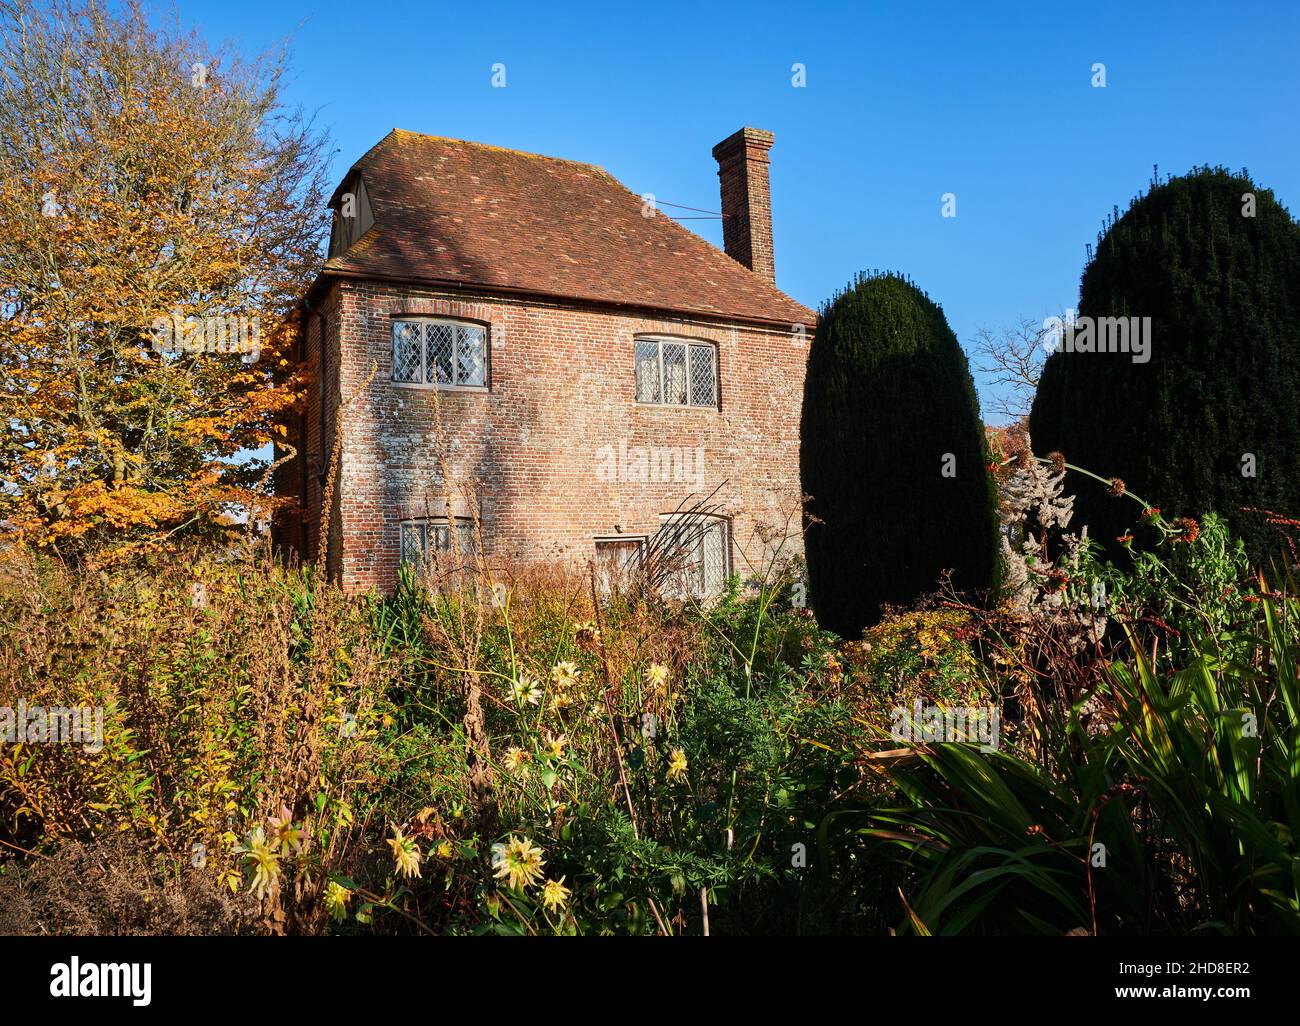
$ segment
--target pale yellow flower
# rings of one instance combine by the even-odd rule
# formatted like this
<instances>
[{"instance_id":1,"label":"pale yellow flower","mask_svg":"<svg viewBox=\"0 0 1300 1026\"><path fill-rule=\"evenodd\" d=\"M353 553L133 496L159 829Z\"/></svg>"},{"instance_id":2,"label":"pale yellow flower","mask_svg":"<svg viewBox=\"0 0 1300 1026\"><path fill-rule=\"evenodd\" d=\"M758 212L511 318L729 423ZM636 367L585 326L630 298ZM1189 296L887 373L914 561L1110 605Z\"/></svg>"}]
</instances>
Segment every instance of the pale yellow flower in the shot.
<instances>
[{"instance_id":1,"label":"pale yellow flower","mask_svg":"<svg viewBox=\"0 0 1300 1026\"><path fill-rule=\"evenodd\" d=\"M394 837L387 841L392 851L398 873L406 878L417 878L421 877L420 864L422 857L420 850L413 839L404 837L400 829L394 827Z\"/></svg>"},{"instance_id":2,"label":"pale yellow flower","mask_svg":"<svg viewBox=\"0 0 1300 1026\"><path fill-rule=\"evenodd\" d=\"M528 760L528 753L518 746L513 746L507 749L503 757L503 766L511 774L518 774L527 777L527 768L525 764Z\"/></svg>"},{"instance_id":3,"label":"pale yellow flower","mask_svg":"<svg viewBox=\"0 0 1300 1026\"><path fill-rule=\"evenodd\" d=\"M552 693L551 702L551 708L556 711L560 711L570 707L576 703L576 699L567 691L557 691Z\"/></svg>"},{"instance_id":4,"label":"pale yellow flower","mask_svg":"<svg viewBox=\"0 0 1300 1026\"><path fill-rule=\"evenodd\" d=\"M327 886L325 897L326 906L332 919L336 921L341 921L347 916L347 906L351 896L351 891L334 880L330 880Z\"/></svg>"},{"instance_id":5,"label":"pale yellow flower","mask_svg":"<svg viewBox=\"0 0 1300 1026\"><path fill-rule=\"evenodd\" d=\"M666 777L669 782L676 782L685 778L688 764L686 755L681 748L674 748L671 752Z\"/></svg>"},{"instance_id":6,"label":"pale yellow flower","mask_svg":"<svg viewBox=\"0 0 1300 1026\"><path fill-rule=\"evenodd\" d=\"M445 859L451 859L455 852L453 844L448 840L444 840L439 843L434 853L439 857Z\"/></svg>"},{"instance_id":7,"label":"pale yellow flower","mask_svg":"<svg viewBox=\"0 0 1300 1026\"><path fill-rule=\"evenodd\" d=\"M545 756L552 759L559 760L564 757L564 748L567 742L567 734L561 734L557 737L548 733L544 751Z\"/></svg>"},{"instance_id":8,"label":"pale yellow flower","mask_svg":"<svg viewBox=\"0 0 1300 1026\"><path fill-rule=\"evenodd\" d=\"M524 675L512 682L512 690L514 701L519 705L529 704L534 706L538 705L542 696L542 690L539 681L535 678Z\"/></svg>"},{"instance_id":9,"label":"pale yellow flower","mask_svg":"<svg viewBox=\"0 0 1300 1026\"><path fill-rule=\"evenodd\" d=\"M548 879L543 887L542 898L543 903L546 908L553 911L561 910L566 904L572 892L564 884L565 877L563 875L558 881Z\"/></svg>"},{"instance_id":10,"label":"pale yellow flower","mask_svg":"<svg viewBox=\"0 0 1300 1026\"><path fill-rule=\"evenodd\" d=\"M280 874L279 855L267 840L263 828L258 827L248 836L248 846L236 849L252 862L255 870L250 890L260 899L265 897Z\"/></svg>"},{"instance_id":11,"label":"pale yellow flower","mask_svg":"<svg viewBox=\"0 0 1300 1026\"><path fill-rule=\"evenodd\" d=\"M644 677L647 684L655 688L662 688L667 684L669 673L667 666L657 663L652 663L645 671Z\"/></svg>"},{"instance_id":12,"label":"pale yellow flower","mask_svg":"<svg viewBox=\"0 0 1300 1026\"><path fill-rule=\"evenodd\" d=\"M497 849L493 856L496 866L495 878L506 880L510 887L518 889L533 885L541 878L544 865L543 850L533 844L529 838L511 835L507 843Z\"/></svg>"},{"instance_id":13,"label":"pale yellow flower","mask_svg":"<svg viewBox=\"0 0 1300 1026\"><path fill-rule=\"evenodd\" d=\"M577 684L580 671L576 664L570 661L565 661L556 664L551 670L551 679L556 688L563 691Z\"/></svg>"}]
</instances>

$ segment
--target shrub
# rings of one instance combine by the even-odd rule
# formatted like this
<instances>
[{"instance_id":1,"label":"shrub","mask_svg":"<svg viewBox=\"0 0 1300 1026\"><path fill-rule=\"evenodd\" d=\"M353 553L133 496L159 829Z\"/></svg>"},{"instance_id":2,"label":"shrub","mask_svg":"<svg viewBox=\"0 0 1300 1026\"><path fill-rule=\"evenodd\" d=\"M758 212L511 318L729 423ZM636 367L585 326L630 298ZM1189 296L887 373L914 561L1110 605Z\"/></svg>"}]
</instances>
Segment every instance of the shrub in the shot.
<instances>
[{"instance_id":1,"label":"shrub","mask_svg":"<svg viewBox=\"0 0 1300 1026\"><path fill-rule=\"evenodd\" d=\"M1242 507L1261 507L1293 514L1300 510L1300 227L1269 190L1220 168L1203 168L1154 186L1107 228L1081 278L1080 317L1151 317L1150 362L1136 363L1132 354L1057 351L1046 362L1029 425L1037 453L1060 451L1072 463L1121 481L1144 496L1158 496L1168 514L1193 517L1212 511L1224 516L1256 562L1271 556L1276 540L1258 518L1242 513ZM1114 502L1095 484L1073 477L1066 486L1077 496L1076 519L1114 554L1118 536L1142 528L1133 508ZM1242 216L1245 196L1254 197L1254 216Z\"/></svg>"},{"instance_id":2,"label":"shrub","mask_svg":"<svg viewBox=\"0 0 1300 1026\"><path fill-rule=\"evenodd\" d=\"M382 658L361 606L304 574L245 559L220 559L186 551L100 572L76 570L14 547L0 568L0 707L98 707L103 710L101 747L70 743L0 743L0 831L37 855L113 833L131 837L158 879L172 879L182 868L232 892L248 888L255 832L272 828L272 817L303 831L307 849L280 852L273 864L293 883L276 889L264 907L264 928L313 932L324 923L322 895L328 873L354 870L359 824L390 816L393 790L427 772L440 753L436 744L410 750L398 732L390 693L397 681L394 664Z\"/></svg>"},{"instance_id":3,"label":"shrub","mask_svg":"<svg viewBox=\"0 0 1300 1026\"><path fill-rule=\"evenodd\" d=\"M978 629L970 613L962 609L942 608L891 612L864 633L862 640L844 645L854 683L860 685L867 700L870 722L888 724L895 706L909 707L917 699L925 704L974 705L987 701L985 677L973 643Z\"/></svg>"},{"instance_id":4,"label":"shrub","mask_svg":"<svg viewBox=\"0 0 1300 1026\"><path fill-rule=\"evenodd\" d=\"M850 638L878 619L885 604L905 605L935 589L945 571L952 571L952 586L974 594L993 587L996 576L996 503L976 398L965 357L939 306L903 278L890 274L859 277L823 309L808 364L801 435L801 469L804 491L811 496L806 547L811 597L822 624Z\"/></svg>"},{"instance_id":5,"label":"shrub","mask_svg":"<svg viewBox=\"0 0 1300 1026\"><path fill-rule=\"evenodd\" d=\"M0 893L12 899L11 928L24 932L43 919L60 932L177 930L277 933L699 933L744 933L851 926L860 914L807 872L815 827L828 792L852 786L850 706L838 698L832 639L786 601L789 572L735 587L712 608L617 594L593 608L588 577L553 567L503 571L504 603L480 580L438 589L409 574L393 598L349 597L312 576L250 559L179 553L95 573L14 548L0 569L0 706L95 705L104 709L102 750L72 744L0 743ZM91 882L105 911L97 918L74 905L86 864L111 867ZM471 743L464 680L477 679L483 714L483 748ZM486 752L485 774L475 781L475 756ZM172 910L171 926L147 907Z\"/></svg>"},{"instance_id":6,"label":"shrub","mask_svg":"<svg viewBox=\"0 0 1300 1026\"><path fill-rule=\"evenodd\" d=\"M250 932L260 912L254 898L215 887L205 872L190 865L160 871L133 839L109 832L89 844L73 841L62 846L50 857L10 867L0 875L0 935L53 936L228 935Z\"/></svg>"},{"instance_id":7,"label":"shrub","mask_svg":"<svg viewBox=\"0 0 1300 1026\"><path fill-rule=\"evenodd\" d=\"M1037 723L1042 742L1033 755L980 751L962 744L922 744L886 760L896 790L883 800L830 813L821 828L829 851L841 840L854 864L863 857L851 844L871 837L879 845L866 859L877 871L882 853L893 850L907 875L897 928L915 933L1300 934L1300 886L1294 873L1300 829L1294 767L1300 755L1299 597L1261 584L1226 608L1243 615L1225 620L1221 595L1191 591L1192 586L1236 580L1240 557L1212 517L1207 535L1179 546L1185 553L1159 564L1139 557L1121 593L1128 620L1171 600L1180 606L1175 658L1152 659L1151 647L1129 630L1124 646L1092 678L1090 692L1068 707L1047 706ZM1093 724L1085 723L1085 706L1093 710Z\"/></svg>"}]
</instances>

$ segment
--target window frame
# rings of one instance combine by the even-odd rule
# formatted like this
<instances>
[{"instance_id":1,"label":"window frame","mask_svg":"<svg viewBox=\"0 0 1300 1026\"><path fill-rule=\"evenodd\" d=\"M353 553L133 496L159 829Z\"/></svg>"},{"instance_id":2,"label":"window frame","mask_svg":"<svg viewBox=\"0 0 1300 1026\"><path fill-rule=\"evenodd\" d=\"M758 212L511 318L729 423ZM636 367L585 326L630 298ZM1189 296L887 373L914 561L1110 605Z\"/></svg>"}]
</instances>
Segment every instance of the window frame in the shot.
<instances>
[{"instance_id":1,"label":"window frame","mask_svg":"<svg viewBox=\"0 0 1300 1026\"><path fill-rule=\"evenodd\" d=\"M595 568L598 578L601 573L600 556L602 546L635 546L636 552L634 559L638 564L644 559L647 546L649 542L649 536L642 534L595 535L592 540L595 560ZM608 594L610 590L607 582L598 581L598 591L602 594ZM620 572L627 572L627 564L618 568Z\"/></svg>"},{"instance_id":2,"label":"window frame","mask_svg":"<svg viewBox=\"0 0 1300 1026\"><path fill-rule=\"evenodd\" d=\"M719 348L717 343L692 338L657 335L638 335L633 338L633 391L637 405L677 409L720 410L720 397ZM685 403L666 402L664 346L673 344L683 346L685 361ZM657 350L658 390L659 400L642 400L638 379L637 348L643 344L654 344ZM693 402L692 366L691 362L692 352L696 349L707 350L710 354L710 360L713 384L711 402L704 404Z\"/></svg>"},{"instance_id":3,"label":"window frame","mask_svg":"<svg viewBox=\"0 0 1300 1026\"><path fill-rule=\"evenodd\" d=\"M408 565L420 568L431 562L431 554L452 553L451 534L453 527L458 533L463 530L468 532L461 545L461 557L473 556L477 547L473 519L469 517L438 517L410 517L399 520L397 530L398 566ZM408 527L421 528L421 559L417 562L406 558L405 534ZM447 546L429 549L429 538L430 528L441 528L447 532Z\"/></svg>"},{"instance_id":4,"label":"window frame","mask_svg":"<svg viewBox=\"0 0 1300 1026\"><path fill-rule=\"evenodd\" d=\"M725 591L727 581L733 574L731 543L731 535L732 525L729 517L717 515L698 516L700 530L698 538L700 558L699 565L699 592L687 590L685 597L701 602L715 599ZM706 555L704 551L704 540L706 533L715 528L721 533L721 551L722 559L721 578L716 591L708 591L707 583ZM675 521L686 519L678 512L659 515L659 530L663 530Z\"/></svg>"},{"instance_id":5,"label":"window frame","mask_svg":"<svg viewBox=\"0 0 1300 1026\"><path fill-rule=\"evenodd\" d=\"M394 315L390 320L390 383L399 387L424 389L435 388L445 391L460 392L491 392L491 327L489 323L464 319L422 315ZM425 326L430 324L443 325L453 329L452 338L451 360L453 376L459 375L460 365L458 353L461 330L475 328L483 332L483 348L482 353L483 371L481 384L465 384L438 381L436 371L433 381L428 380L428 346ZM397 333L400 326L406 324L420 324L420 351L421 359L419 380L404 380L396 377L397 361Z\"/></svg>"}]
</instances>

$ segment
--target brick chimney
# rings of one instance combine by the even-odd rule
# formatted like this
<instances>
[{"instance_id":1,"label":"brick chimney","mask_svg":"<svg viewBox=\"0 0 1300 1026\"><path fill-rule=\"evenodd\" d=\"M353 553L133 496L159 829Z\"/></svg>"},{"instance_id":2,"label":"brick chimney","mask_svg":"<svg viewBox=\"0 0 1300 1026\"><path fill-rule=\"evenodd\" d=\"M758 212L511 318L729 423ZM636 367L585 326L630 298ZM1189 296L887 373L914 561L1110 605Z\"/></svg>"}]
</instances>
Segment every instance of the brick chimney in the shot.
<instances>
[{"instance_id":1,"label":"brick chimney","mask_svg":"<svg viewBox=\"0 0 1300 1026\"><path fill-rule=\"evenodd\" d=\"M769 151L774 141L774 134L746 126L715 146L712 153L719 165L724 245L727 254L775 285L775 276L769 176Z\"/></svg>"}]
</instances>

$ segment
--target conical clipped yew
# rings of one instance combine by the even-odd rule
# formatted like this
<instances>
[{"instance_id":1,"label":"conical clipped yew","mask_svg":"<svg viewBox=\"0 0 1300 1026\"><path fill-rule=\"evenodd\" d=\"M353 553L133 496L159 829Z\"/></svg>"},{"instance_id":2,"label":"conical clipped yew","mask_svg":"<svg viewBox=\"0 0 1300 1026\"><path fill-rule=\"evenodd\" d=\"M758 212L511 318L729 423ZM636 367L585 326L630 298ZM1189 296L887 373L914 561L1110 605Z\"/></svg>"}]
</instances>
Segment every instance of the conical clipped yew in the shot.
<instances>
[{"instance_id":1,"label":"conical clipped yew","mask_svg":"<svg viewBox=\"0 0 1300 1026\"><path fill-rule=\"evenodd\" d=\"M1221 513L1258 562L1272 556L1278 541L1249 506L1300 516L1300 226L1270 193L1245 175L1204 167L1155 185L1108 226L1082 276L1078 316L1080 328L1101 318L1150 318L1149 360L1130 343L1130 351L1057 350L1046 362L1030 419L1031 439L1038 454L1061 451L1069 462L1107 478L1120 478L1128 490L1161 509L1166 518ZM1088 524L1091 535L1114 551L1118 535L1143 532L1138 505L1108 496L1106 487L1072 472L1066 486L1077 495L1075 524ZM1113 331L1107 348L1118 348Z\"/></svg>"},{"instance_id":2,"label":"conical clipped yew","mask_svg":"<svg viewBox=\"0 0 1300 1026\"><path fill-rule=\"evenodd\" d=\"M978 404L966 359L940 307L910 282L894 274L861 276L823 307L809 358L801 430L801 474L812 518L805 538L811 598L821 624L849 638L879 619L883 604L907 604L937 587L945 571L952 571L953 586L975 597L995 586L997 561L996 501Z\"/></svg>"}]
</instances>

